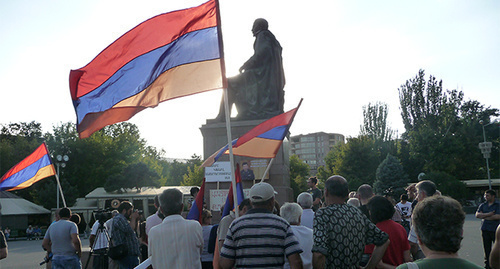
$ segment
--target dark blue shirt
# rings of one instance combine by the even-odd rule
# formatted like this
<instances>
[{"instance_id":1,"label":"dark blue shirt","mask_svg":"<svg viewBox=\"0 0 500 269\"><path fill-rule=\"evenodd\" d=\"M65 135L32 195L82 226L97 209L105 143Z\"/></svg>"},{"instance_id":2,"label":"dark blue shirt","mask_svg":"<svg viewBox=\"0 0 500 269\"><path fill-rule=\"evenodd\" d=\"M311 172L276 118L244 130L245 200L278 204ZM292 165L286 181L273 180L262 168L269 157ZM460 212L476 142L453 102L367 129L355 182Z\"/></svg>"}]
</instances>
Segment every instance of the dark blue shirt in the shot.
<instances>
[{"instance_id":1,"label":"dark blue shirt","mask_svg":"<svg viewBox=\"0 0 500 269\"><path fill-rule=\"evenodd\" d=\"M500 203L496 201L493 204L489 205L488 202L482 203L479 207L477 211L478 212L484 213L495 212L495 214L500 214ZM481 230L486 231L491 231L495 232L496 228L500 224L500 220L487 220L483 219L482 223Z\"/></svg>"}]
</instances>

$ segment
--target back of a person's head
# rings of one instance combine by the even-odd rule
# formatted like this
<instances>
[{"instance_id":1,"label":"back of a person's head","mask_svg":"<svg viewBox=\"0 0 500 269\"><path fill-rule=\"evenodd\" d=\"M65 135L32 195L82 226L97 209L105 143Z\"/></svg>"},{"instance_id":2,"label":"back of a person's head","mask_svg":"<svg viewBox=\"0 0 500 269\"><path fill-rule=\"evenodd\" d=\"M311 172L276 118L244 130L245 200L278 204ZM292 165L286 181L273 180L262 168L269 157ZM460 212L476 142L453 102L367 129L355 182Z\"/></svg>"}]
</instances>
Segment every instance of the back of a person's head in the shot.
<instances>
[{"instance_id":1,"label":"back of a person's head","mask_svg":"<svg viewBox=\"0 0 500 269\"><path fill-rule=\"evenodd\" d=\"M280 216L286 220L291 224L299 224L299 220L302 214L302 209L300 205L296 203L285 203L280 209Z\"/></svg>"},{"instance_id":2,"label":"back of a person's head","mask_svg":"<svg viewBox=\"0 0 500 269\"><path fill-rule=\"evenodd\" d=\"M347 204L348 204L352 205L356 207L360 207L360 202L358 198L349 198L347 202Z\"/></svg>"},{"instance_id":3,"label":"back of a person's head","mask_svg":"<svg viewBox=\"0 0 500 269\"><path fill-rule=\"evenodd\" d=\"M400 198L401 201L408 201L408 195L406 194L402 194Z\"/></svg>"},{"instance_id":4,"label":"back of a person's head","mask_svg":"<svg viewBox=\"0 0 500 269\"><path fill-rule=\"evenodd\" d=\"M124 210L127 211L132 208L133 208L133 206L131 202L127 201L122 201L117 209L119 213L122 213Z\"/></svg>"},{"instance_id":5,"label":"back of a person's head","mask_svg":"<svg viewBox=\"0 0 500 269\"><path fill-rule=\"evenodd\" d=\"M159 195L155 195L154 200L154 205L157 207L159 207Z\"/></svg>"},{"instance_id":6,"label":"back of a person's head","mask_svg":"<svg viewBox=\"0 0 500 269\"><path fill-rule=\"evenodd\" d=\"M243 210L245 206L246 207L248 207L246 208L251 209L251 202L249 198L244 199L239 205L238 208L239 210Z\"/></svg>"},{"instance_id":7,"label":"back of a person's head","mask_svg":"<svg viewBox=\"0 0 500 269\"><path fill-rule=\"evenodd\" d=\"M201 217L202 219L202 223L205 224L209 225L211 222L212 215L211 211L207 210L208 209L204 209L203 208Z\"/></svg>"},{"instance_id":8,"label":"back of a person's head","mask_svg":"<svg viewBox=\"0 0 500 269\"><path fill-rule=\"evenodd\" d=\"M337 175L334 175L327 179L325 183L325 188L330 196L336 196L341 198L345 198L347 197L349 193L348 184L346 180L346 179L341 176Z\"/></svg>"},{"instance_id":9,"label":"back of a person's head","mask_svg":"<svg viewBox=\"0 0 500 269\"><path fill-rule=\"evenodd\" d=\"M317 178L318 177L310 177L309 179L311 182L312 183L315 185L316 185L318 181Z\"/></svg>"},{"instance_id":10,"label":"back of a person's head","mask_svg":"<svg viewBox=\"0 0 500 269\"><path fill-rule=\"evenodd\" d=\"M72 214L70 218L70 222L71 221L78 225L78 223L79 225L81 221L81 217L77 214Z\"/></svg>"},{"instance_id":11,"label":"back of a person's head","mask_svg":"<svg viewBox=\"0 0 500 269\"><path fill-rule=\"evenodd\" d=\"M419 192L423 192L422 191L429 197L429 196L433 196L436 193L437 189L436 185L432 181L426 180L419 182L416 186L416 187Z\"/></svg>"},{"instance_id":12,"label":"back of a person's head","mask_svg":"<svg viewBox=\"0 0 500 269\"><path fill-rule=\"evenodd\" d=\"M66 207L59 209L59 216L62 218L70 218L72 213L70 209Z\"/></svg>"},{"instance_id":13,"label":"back of a person's head","mask_svg":"<svg viewBox=\"0 0 500 269\"><path fill-rule=\"evenodd\" d=\"M460 245L463 238L463 226L465 218L465 214L460 203L452 198L445 196L432 196L419 201L412 214L412 217L418 237L425 246L431 250L451 253L455 253L460 249Z\"/></svg>"},{"instance_id":14,"label":"back of a person's head","mask_svg":"<svg viewBox=\"0 0 500 269\"><path fill-rule=\"evenodd\" d=\"M190 192L191 196L195 197L194 196L198 193L200 189L197 187L192 187L190 190Z\"/></svg>"},{"instance_id":15,"label":"back of a person's head","mask_svg":"<svg viewBox=\"0 0 500 269\"><path fill-rule=\"evenodd\" d=\"M304 209L309 209L312 207L313 203L313 198L311 194L306 192L303 192L299 194L297 198L297 203Z\"/></svg>"},{"instance_id":16,"label":"back of a person's head","mask_svg":"<svg viewBox=\"0 0 500 269\"><path fill-rule=\"evenodd\" d=\"M182 194L178 189L172 188L173 189L168 189L163 191L159 198L160 204L160 206L165 216L176 214L178 214L181 212L181 208L183 208Z\"/></svg>"},{"instance_id":17,"label":"back of a person's head","mask_svg":"<svg viewBox=\"0 0 500 269\"><path fill-rule=\"evenodd\" d=\"M357 191L358 194L360 199L368 199L372 197L373 195L373 191L372 187L368 184L364 184L360 186Z\"/></svg>"},{"instance_id":18,"label":"back of a person's head","mask_svg":"<svg viewBox=\"0 0 500 269\"><path fill-rule=\"evenodd\" d=\"M373 222L376 223L391 219L395 211L393 204L386 198L382 196L376 196L372 197L367 204L367 207L370 213L370 217Z\"/></svg>"}]
</instances>

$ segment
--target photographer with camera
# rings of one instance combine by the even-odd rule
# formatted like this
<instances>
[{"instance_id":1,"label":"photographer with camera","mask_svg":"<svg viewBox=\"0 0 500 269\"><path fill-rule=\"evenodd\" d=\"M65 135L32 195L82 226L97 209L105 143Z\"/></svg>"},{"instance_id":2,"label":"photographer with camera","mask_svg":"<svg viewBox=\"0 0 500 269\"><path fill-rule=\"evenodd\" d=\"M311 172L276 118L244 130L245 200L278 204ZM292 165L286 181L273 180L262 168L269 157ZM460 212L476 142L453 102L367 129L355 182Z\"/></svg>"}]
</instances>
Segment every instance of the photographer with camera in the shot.
<instances>
[{"instance_id":1,"label":"photographer with camera","mask_svg":"<svg viewBox=\"0 0 500 269\"><path fill-rule=\"evenodd\" d=\"M109 245L109 232L105 224L107 220L111 219L111 213L104 210L99 210L94 212L96 220L92 227L91 234L89 238L91 249L93 256L93 269L108 269L107 249Z\"/></svg>"},{"instance_id":2,"label":"photographer with camera","mask_svg":"<svg viewBox=\"0 0 500 269\"><path fill-rule=\"evenodd\" d=\"M135 232L140 215L138 211L134 211L134 206L128 201L123 201L118 208L119 213L113 219L110 247L110 252L113 249L120 249L122 255L114 259L118 261L120 268L133 268L139 264L139 256L140 254L138 237ZM108 253L111 258L112 256Z\"/></svg>"}]
</instances>

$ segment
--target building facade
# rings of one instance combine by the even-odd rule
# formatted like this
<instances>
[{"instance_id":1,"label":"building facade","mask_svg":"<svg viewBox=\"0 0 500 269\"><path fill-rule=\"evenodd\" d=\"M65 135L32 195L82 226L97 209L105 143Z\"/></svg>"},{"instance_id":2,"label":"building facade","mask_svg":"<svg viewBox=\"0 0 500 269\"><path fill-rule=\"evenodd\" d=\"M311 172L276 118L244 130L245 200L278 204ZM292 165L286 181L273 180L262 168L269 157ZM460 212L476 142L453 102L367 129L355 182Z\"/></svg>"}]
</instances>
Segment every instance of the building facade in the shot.
<instances>
[{"instance_id":1,"label":"building facade","mask_svg":"<svg viewBox=\"0 0 500 269\"><path fill-rule=\"evenodd\" d=\"M310 175L316 175L318 167L326 165L324 159L330 150L336 145L340 143L345 143L345 138L343 134L332 133L318 132L309 134L293 136L290 139L290 155L295 154L302 160L310 166Z\"/></svg>"}]
</instances>

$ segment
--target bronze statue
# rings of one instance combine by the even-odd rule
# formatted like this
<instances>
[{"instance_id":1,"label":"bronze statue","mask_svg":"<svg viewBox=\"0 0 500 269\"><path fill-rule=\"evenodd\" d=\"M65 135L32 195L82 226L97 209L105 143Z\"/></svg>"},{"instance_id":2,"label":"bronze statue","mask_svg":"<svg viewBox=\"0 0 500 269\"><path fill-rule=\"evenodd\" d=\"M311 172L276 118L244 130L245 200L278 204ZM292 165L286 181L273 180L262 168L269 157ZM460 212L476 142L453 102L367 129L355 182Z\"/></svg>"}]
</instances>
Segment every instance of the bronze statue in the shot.
<instances>
[{"instance_id":1,"label":"bronze statue","mask_svg":"<svg viewBox=\"0 0 500 269\"><path fill-rule=\"evenodd\" d=\"M282 61L282 48L276 38L268 29L268 22L264 19L260 18L255 20L252 28L252 32L255 37L254 48L254 55L239 68L240 74L234 77L228 79L228 90L227 88L230 112L233 102L238 110L237 120L267 119L277 115L283 112L285 79ZM224 104L222 100L219 114L216 119L222 121L225 119L224 110Z\"/></svg>"}]
</instances>

